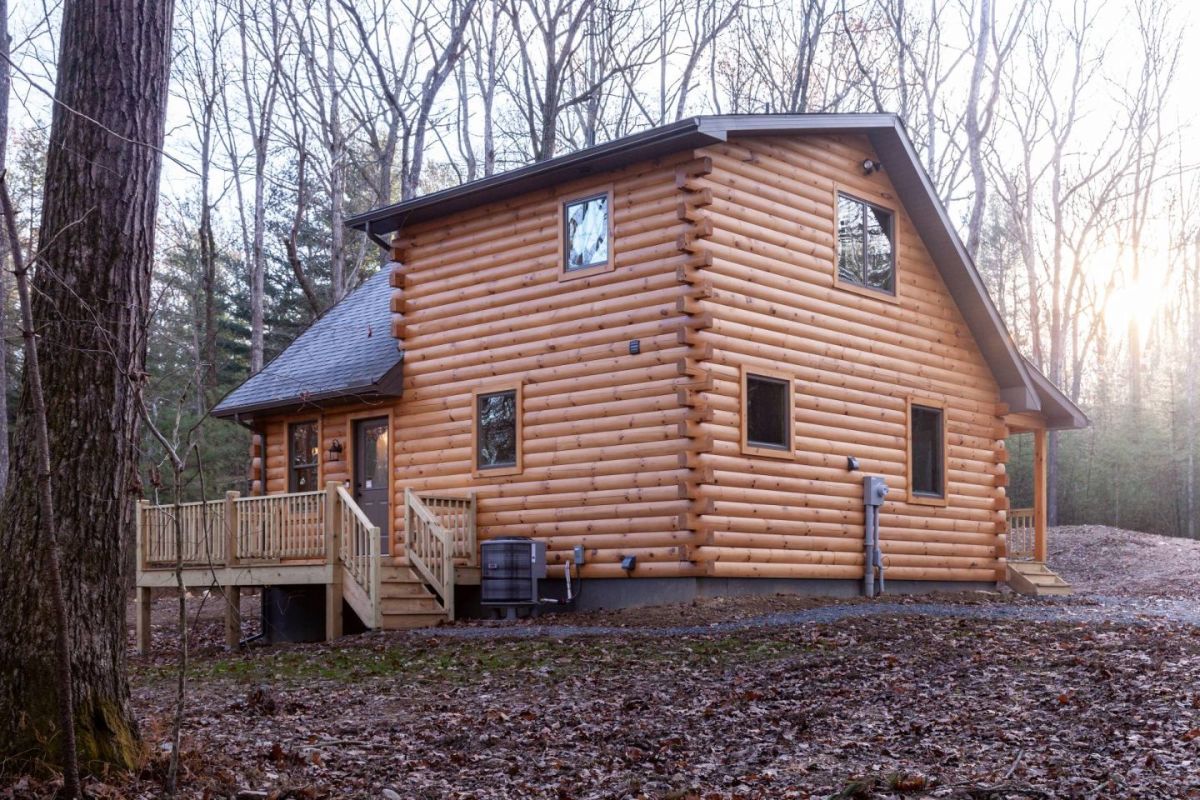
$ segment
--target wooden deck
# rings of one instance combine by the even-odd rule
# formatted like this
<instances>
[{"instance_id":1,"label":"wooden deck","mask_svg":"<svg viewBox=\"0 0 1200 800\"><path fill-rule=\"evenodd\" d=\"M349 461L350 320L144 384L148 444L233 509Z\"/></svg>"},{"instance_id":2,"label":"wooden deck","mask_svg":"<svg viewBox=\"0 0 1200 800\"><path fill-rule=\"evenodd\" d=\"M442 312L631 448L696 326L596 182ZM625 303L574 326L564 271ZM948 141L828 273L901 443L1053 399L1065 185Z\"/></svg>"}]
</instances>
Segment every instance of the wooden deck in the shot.
<instances>
[{"instance_id":1,"label":"wooden deck","mask_svg":"<svg viewBox=\"0 0 1200 800\"><path fill-rule=\"evenodd\" d=\"M150 647L150 598L153 588L177 587L218 589L227 596L227 643L235 647L239 639L238 601L241 588L306 584L326 586L326 636L331 639L341 635L343 599L369 629L416 627L454 618L454 587L466 583L479 583L474 496L405 494L405 552L394 556L380 555L380 529L373 525L341 483L329 483L324 491L245 497L231 491L221 500L173 505L139 504L137 518L138 647L144 654Z\"/></svg>"}]
</instances>

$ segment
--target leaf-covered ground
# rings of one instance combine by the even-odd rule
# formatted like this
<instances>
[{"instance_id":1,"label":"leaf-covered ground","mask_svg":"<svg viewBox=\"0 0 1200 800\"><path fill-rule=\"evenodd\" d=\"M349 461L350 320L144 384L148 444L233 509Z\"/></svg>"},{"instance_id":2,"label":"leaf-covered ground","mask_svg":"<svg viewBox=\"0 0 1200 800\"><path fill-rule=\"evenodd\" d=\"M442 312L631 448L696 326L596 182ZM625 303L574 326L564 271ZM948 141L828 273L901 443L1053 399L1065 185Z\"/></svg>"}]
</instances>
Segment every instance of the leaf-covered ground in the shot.
<instances>
[{"instance_id":1,"label":"leaf-covered ground","mask_svg":"<svg viewBox=\"0 0 1200 800\"><path fill-rule=\"evenodd\" d=\"M1123 625L894 615L708 634L660 635L654 628L615 635L486 639L408 634L374 634L336 644L264 649L237 656L208 656L197 662L185 739L185 793L190 796L375 797L427 798L754 797L1073 797L1200 797L1200 628L1150 620ZM163 743L173 691L165 655L136 667L136 699L151 745ZM123 793L156 793L164 759L161 754Z\"/></svg>"},{"instance_id":2,"label":"leaf-covered ground","mask_svg":"<svg viewBox=\"0 0 1200 800\"><path fill-rule=\"evenodd\" d=\"M184 735L182 797L595 798L953 797L958 798L1097 797L1200 798L1200 627L1090 600L1034 601L988 594L904 601L831 603L802 598L753 598L552 619L560 628L523 625L507 632L470 623L432 634L369 634L332 644L260 647L232 655L220 652L219 608L210 600L200 622ZM173 694L169 600L163 600L154 656L132 659L135 703L151 755L142 773L91 785L98 796L149 797L160 795ZM27 784L0 795L36 795L49 787Z\"/></svg>"}]
</instances>

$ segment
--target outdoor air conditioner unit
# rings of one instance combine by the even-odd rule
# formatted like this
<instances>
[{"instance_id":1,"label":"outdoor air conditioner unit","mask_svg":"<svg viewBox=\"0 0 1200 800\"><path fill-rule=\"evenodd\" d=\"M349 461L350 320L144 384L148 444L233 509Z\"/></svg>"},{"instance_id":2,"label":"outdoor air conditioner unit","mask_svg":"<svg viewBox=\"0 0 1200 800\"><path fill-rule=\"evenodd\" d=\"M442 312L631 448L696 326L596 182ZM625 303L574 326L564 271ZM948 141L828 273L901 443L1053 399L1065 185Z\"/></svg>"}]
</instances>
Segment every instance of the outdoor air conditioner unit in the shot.
<instances>
[{"instance_id":1,"label":"outdoor air conditioner unit","mask_svg":"<svg viewBox=\"0 0 1200 800\"><path fill-rule=\"evenodd\" d=\"M480 544L481 564L481 605L509 608L509 616L515 616L516 608L536 606L539 602L539 580L547 577L546 542L523 537L511 537L484 541Z\"/></svg>"}]
</instances>

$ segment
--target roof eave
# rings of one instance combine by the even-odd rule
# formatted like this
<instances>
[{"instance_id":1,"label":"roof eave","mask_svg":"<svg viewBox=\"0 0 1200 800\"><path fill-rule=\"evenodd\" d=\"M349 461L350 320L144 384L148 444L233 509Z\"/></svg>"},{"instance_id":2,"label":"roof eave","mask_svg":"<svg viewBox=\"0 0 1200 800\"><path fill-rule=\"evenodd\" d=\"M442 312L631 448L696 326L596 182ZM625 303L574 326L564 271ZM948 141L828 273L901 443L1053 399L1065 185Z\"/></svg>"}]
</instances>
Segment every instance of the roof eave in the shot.
<instances>
[{"instance_id":1,"label":"roof eave","mask_svg":"<svg viewBox=\"0 0 1200 800\"><path fill-rule=\"evenodd\" d=\"M296 412L308 409L318 410L336 403L353 401L366 403L393 400L402 396L403 362L402 358L374 382L314 394L284 398L223 408L219 405L212 412L213 417L237 421L260 416L266 413Z\"/></svg>"}]
</instances>

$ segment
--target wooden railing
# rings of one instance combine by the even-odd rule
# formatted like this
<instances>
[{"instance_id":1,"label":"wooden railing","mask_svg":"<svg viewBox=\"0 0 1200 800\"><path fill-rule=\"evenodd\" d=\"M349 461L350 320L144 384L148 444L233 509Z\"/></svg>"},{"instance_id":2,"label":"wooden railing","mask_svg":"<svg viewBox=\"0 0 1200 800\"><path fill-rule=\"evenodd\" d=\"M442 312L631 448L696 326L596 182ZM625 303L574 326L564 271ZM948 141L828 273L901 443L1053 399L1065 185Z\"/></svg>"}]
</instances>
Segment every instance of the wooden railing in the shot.
<instances>
[{"instance_id":1,"label":"wooden railing","mask_svg":"<svg viewBox=\"0 0 1200 800\"><path fill-rule=\"evenodd\" d=\"M183 503L179 506L167 505L152 506L144 502L138 505L137 524L142 562L145 566L158 567L174 566L177 560L177 537L182 539L182 565L190 567L224 564L227 550L227 535L225 501L216 501ZM181 529L176 530L177 518Z\"/></svg>"},{"instance_id":2,"label":"wooden railing","mask_svg":"<svg viewBox=\"0 0 1200 800\"><path fill-rule=\"evenodd\" d=\"M338 545L338 554L348 576L362 591L370 603L368 626L375 628L379 627L381 581L380 574L381 533L379 527L374 526L343 486L331 484L331 491L335 491L333 506L335 510L335 540Z\"/></svg>"},{"instance_id":3,"label":"wooden railing","mask_svg":"<svg viewBox=\"0 0 1200 800\"><path fill-rule=\"evenodd\" d=\"M454 556L456 548L454 536L443 526L439 517L430 509L422 496L406 488L404 510L404 536L405 552L411 567L431 588L440 598L448 619L454 620L454 603L455 573Z\"/></svg>"},{"instance_id":4,"label":"wooden railing","mask_svg":"<svg viewBox=\"0 0 1200 800\"><path fill-rule=\"evenodd\" d=\"M1035 559L1035 523L1034 510L1029 508L1008 510L1008 529L1006 541L1006 556L1009 561L1027 561Z\"/></svg>"},{"instance_id":5,"label":"wooden railing","mask_svg":"<svg viewBox=\"0 0 1200 800\"><path fill-rule=\"evenodd\" d=\"M234 514L236 537L236 556L239 561L322 559L326 556L325 537L326 525L325 512L326 508L325 491L310 492L238 498L234 500Z\"/></svg>"},{"instance_id":6,"label":"wooden railing","mask_svg":"<svg viewBox=\"0 0 1200 800\"><path fill-rule=\"evenodd\" d=\"M274 567L279 566L334 567L329 580L338 585L350 580L359 590L345 595L370 627L379 627L381 617L381 533L341 484L329 483L324 491L245 497L230 491L223 500L184 504L180 506L139 504L137 520L138 570L170 569L177 563L177 551L182 551L182 566L189 568ZM440 599L449 618L454 619L455 566L478 566L475 496L423 494L405 490L404 541L408 563Z\"/></svg>"},{"instance_id":7,"label":"wooden railing","mask_svg":"<svg viewBox=\"0 0 1200 800\"><path fill-rule=\"evenodd\" d=\"M478 566L478 554L474 492L466 496L442 495L417 491L416 496L451 538L453 543L452 557L456 563L471 567Z\"/></svg>"}]
</instances>

